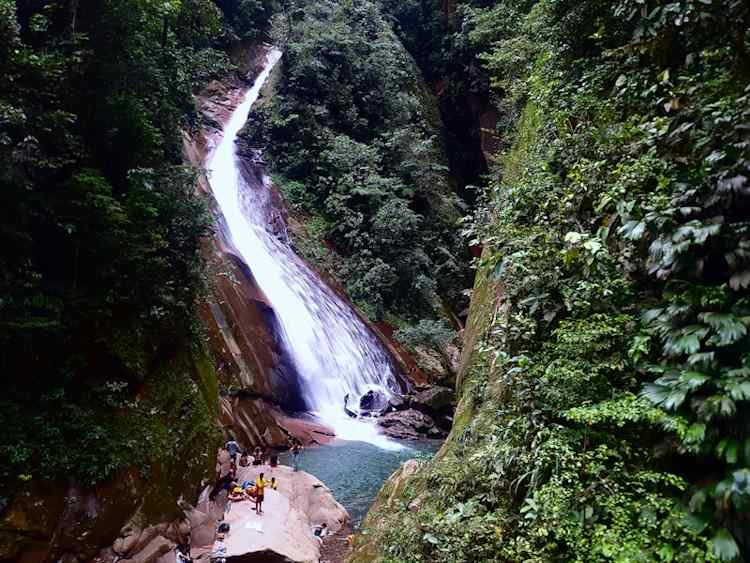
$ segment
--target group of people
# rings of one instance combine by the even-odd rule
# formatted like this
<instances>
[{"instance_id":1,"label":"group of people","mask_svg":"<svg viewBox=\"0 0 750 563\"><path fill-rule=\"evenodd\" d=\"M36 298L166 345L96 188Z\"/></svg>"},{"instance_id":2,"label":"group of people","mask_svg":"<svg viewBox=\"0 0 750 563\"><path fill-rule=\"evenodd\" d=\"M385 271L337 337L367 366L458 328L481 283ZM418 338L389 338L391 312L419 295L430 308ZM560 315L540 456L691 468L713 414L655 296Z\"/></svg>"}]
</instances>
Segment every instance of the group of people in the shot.
<instances>
[{"instance_id":1,"label":"group of people","mask_svg":"<svg viewBox=\"0 0 750 563\"><path fill-rule=\"evenodd\" d=\"M239 445L233 437L224 446L230 457L230 464L229 471L223 477L219 476L216 483L208 498L213 501L220 490L227 490L227 499L226 512L230 511L233 503L250 500L255 502L255 510L258 515L262 514L262 504L264 500L266 486L276 491L278 485L274 476L268 481L262 471L254 481L245 480L241 485L237 480L237 458L240 454L239 467L246 467L250 465L265 465L267 461L271 468L278 466L278 456L269 454L266 450L260 447L256 447L251 461L246 450L242 450L241 455Z\"/></svg>"},{"instance_id":2,"label":"group of people","mask_svg":"<svg viewBox=\"0 0 750 563\"><path fill-rule=\"evenodd\" d=\"M278 455L271 452L267 449L259 446L254 449L251 457L246 449L241 450L239 445L233 438L224 445L233 461L237 462L237 457L239 454L239 466L244 467L251 465L262 465L267 463L274 468L278 465Z\"/></svg>"},{"instance_id":3,"label":"group of people","mask_svg":"<svg viewBox=\"0 0 750 563\"><path fill-rule=\"evenodd\" d=\"M217 480L209 496L209 500L214 501L219 492L227 490L227 501L225 511L225 515L231 511L233 504L246 501L255 503L255 509L257 516L263 514L263 504L265 497L266 489L277 490L278 484L276 478L266 479L265 474L262 470L254 480L246 480L239 484L237 478L238 465L243 468L251 465L260 466L268 464L272 468L278 466L278 456L261 447L256 447L251 457L246 450L242 450L233 437L224 445L230 459L228 472L224 476L218 475ZM230 525L226 522L222 521L217 528L216 539L210 556L213 563L225 563L226 555L226 540L230 530Z\"/></svg>"},{"instance_id":4,"label":"group of people","mask_svg":"<svg viewBox=\"0 0 750 563\"><path fill-rule=\"evenodd\" d=\"M237 482L233 482L228 495L228 500L226 512L229 512L233 503L250 500L255 502L255 510L258 515L262 514L262 504L264 499L266 486L273 490L277 490L278 485L274 476L270 480L266 480L262 471L254 481L245 480L240 486Z\"/></svg>"},{"instance_id":5,"label":"group of people","mask_svg":"<svg viewBox=\"0 0 750 563\"><path fill-rule=\"evenodd\" d=\"M257 515L262 515L266 489L277 490L279 484L274 476L267 480L264 472L260 471L256 479L238 482L238 467L259 466L267 465L273 468L278 466L278 455L262 447L256 447L250 456L247 450L241 448L234 438L230 437L224 447L229 456L229 467L225 474L217 467L216 480L209 494L209 501L214 502L221 491L227 490L227 501L225 511L225 516L230 512L233 504L241 502L255 502L254 508ZM227 555L226 541L230 530L230 524L222 520L217 527L214 545L209 557L212 563L225 563ZM183 542L176 547L176 563L192 563L189 544ZM298 470L303 448L301 441L295 439L290 444L294 472ZM328 532L326 524L313 527L313 535L321 542Z\"/></svg>"}]
</instances>

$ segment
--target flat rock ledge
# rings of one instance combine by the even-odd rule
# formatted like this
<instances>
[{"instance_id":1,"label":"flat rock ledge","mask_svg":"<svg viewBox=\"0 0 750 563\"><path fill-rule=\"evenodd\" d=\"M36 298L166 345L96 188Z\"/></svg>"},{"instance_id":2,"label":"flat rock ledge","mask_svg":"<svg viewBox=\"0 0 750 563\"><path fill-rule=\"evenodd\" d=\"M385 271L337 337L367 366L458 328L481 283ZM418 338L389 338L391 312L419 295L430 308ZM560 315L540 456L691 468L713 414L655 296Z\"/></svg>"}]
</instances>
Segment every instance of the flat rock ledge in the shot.
<instances>
[{"instance_id":1,"label":"flat rock ledge","mask_svg":"<svg viewBox=\"0 0 750 563\"><path fill-rule=\"evenodd\" d=\"M254 502L244 501L232 504L227 512L226 492L220 493L213 502L207 500L210 487L205 489L195 507L182 503L186 518L179 524L180 536L190 535L193 560L197 563L208 563L218 525L222 521L229 524L230 530L225 541L228 561L235 563L316 563L320 561L321 542L313 536L313 527L325 522L332 535L337 532L350 520L347 511L336 501L331 492L319 479L303 471L294 472L291 467L262 465L238 468L237 482L253 481L262 470L267 481L275 477L278 484L278 490L266 489L262 516L255 513ZM112 547L101 554L97 561L103 563L175 563L175 525L151 526L141 529L131 525L123 529L123 534Z\"/></svg>"}]
</instances>

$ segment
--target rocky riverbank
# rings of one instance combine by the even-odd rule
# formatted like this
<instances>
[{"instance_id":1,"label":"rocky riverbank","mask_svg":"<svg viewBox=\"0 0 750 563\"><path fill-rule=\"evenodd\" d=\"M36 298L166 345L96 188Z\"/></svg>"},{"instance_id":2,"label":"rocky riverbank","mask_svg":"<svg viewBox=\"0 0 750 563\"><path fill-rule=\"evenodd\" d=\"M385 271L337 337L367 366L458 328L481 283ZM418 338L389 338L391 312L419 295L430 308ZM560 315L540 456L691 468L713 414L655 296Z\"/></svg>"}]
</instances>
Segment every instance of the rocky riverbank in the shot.
<instances>
[{"instance_id":1,"label":"rocky riverbank","mask_svg":"<svg viewBox=\"0 0 750 563\"><path fill-rule=\"evenodd\" d=\"M262 515L257 515L250 500L228 504L226 491L220 492L213 501L209 499L210 485L203 490L194 506L184 502L180 503L186 515L180 523L166 524L140 529L135 525L128 526L111 548L101 553L98 559L99 563L173 563L175 555L173 551L178 541L191 540L191 555L196 562L207 562L214 545L218 525L223 522L230 526L225 543L230 560L244 563L257 562L313 563L321 560L321 549L331 549L325 546L330 541L338 545L342 538L339 532L346 527L349 519L347 512L334 498L329 488L313 475L284 466L250 466L237 468L237 482L254 481L262 471L266 480L275 478L278 485L277 490L266 489ZM313 527L326 523L331 535L322 543L313 536ZM219 457L220 475L228 470L228 455L222 451Z\"/></svg>"},{"instance_id":2,"label":"rocky riverbank","mask_svg":"<svg viewBox=\"0 0 750 563\"><path fill-rule=\"evenodd\" d=\"M377 423L383 433L389 437L401 440L439 439L446 436L452 425L454 408L454 392L450 388L436 385L416 384L406 394L389 397L375 391L369 391L359 399L356 411L347 406L347 411L351 417L361 416L377 418Z\"/></svg>"}]
</instances>

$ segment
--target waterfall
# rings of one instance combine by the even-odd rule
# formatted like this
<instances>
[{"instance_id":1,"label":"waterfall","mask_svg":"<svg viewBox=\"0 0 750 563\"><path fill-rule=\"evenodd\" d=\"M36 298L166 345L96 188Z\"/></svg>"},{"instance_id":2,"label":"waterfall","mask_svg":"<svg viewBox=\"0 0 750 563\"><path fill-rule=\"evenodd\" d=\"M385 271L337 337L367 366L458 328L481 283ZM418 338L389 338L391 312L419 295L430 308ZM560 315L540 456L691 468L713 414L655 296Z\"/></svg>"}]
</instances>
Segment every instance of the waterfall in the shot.
<instances>
[{"instance_id":1,"label":"waterfall","mask_svg":"<svg viewBox=\"0 0 750 563\"><path fill-rule=\"evenodd\" d=\"M252 273L257 283L268 299L277 317L283 343L296 367L305 401L313 415L335 430L338 438L367 441L382 447L392 448L399 447L379 434L374 424L350 418L344 411L345 397L349 396L355 407L360 396L369 390L377 390L389 396L396 390L395 376L391 359L378 339L348 305L320 280L316 274L275 234L268 218L275 213L269 195L269 180L261 165L253 165L243 174L236 154L235 141L273 68L282 55L278 49L272 49L268 52L265 66L224 128L223 136L208 160L209 184L223 216L225 235Z\"/></svg>"}]
</instances>

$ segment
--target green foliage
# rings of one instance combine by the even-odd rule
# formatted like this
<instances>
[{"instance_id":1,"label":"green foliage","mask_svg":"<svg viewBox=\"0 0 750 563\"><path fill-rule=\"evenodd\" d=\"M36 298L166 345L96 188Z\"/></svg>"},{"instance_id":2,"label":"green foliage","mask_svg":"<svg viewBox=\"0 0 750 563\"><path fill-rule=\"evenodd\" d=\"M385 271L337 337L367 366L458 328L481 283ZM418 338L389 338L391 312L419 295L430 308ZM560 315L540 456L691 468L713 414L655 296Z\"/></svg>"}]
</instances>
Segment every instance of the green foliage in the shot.
<instances>
[{"instance_id":1,"label":"green foliage","mask_svg":"<svg viewBox=\"0 0 750 563\"><path fill-rule=\"evenodd\" d=\"M748 257L746 246L748 149L746 127L748 113L747 4L739 2L508 0L459 4L453 45L466 45L485 68L501 117L497 128L514 142L498 159L469 230L485 246L477 289L490 283L495 292L476 289L472 312L491 319L470 318L467 330L479 327L452 435L443 451L411 480L393 510L408 522L406 531L391 530L380 511L366 528L389 561L740 561L750 554L748 467ZM407 507L414 500L422 508L413 516Z\"/></svg>"},{"instance_id":2,"label":"green foliage","mask_svg":"<svg viewBox=\"0 0 750 563\"><path fill-rule=\"evenodd\" d=\"M290 6L276 21L275 37L284 38L281 78L271 99L251 115L248 128L255 143L266 147L273 170L284 177L282 188L296 208L316 217L327 226L323 239L342 256L342 267L336 272L350 295L372 319L381 320L389 311L414 319L437 316L441 298L457 308L462 307L467 258L456 229L461 205L448 184L443 150L437 138L437 123L429 108L434 104L419 79L419 72L391 30L376 3L370 1L352 2L327 1Z\"/></svg>"},{"instance_id":3,"label":"green foliage","mask_svg":"<svg viewBox=\"0 0 750 563\"><path fill-rule=\"evenodd\" d=\"M272 14L280 9L279 4L285 3L274 0L215 0L224 15L225 19L229 26L230 34L238 39L248 41L257 41L263 39L267 33L270 19Z\"/></svg>"},{"instance_id":4,"label":"green foliage","mask_svg":"<svg viewBox=\"0 0 750 563\"><path fill-rule=\"evenodd\" d=\"M194 305L203 284L199 245L210 224L202 202L195 196L195 172L183 166L180 127L189 127L196 117L192 97L194 86L229 69L228 56L215 48L226 34L221 10L209 0L170 2L117 0L40 4L2 0L0 12L0 242L5 250L0 258L0 359L3 369L3 383L0 481L12 487L19 475L55 479L70 476L90 484L108 478L125 465L154 463L171 451L165 436L185 429L178 421L181 400L198 417L204 417L208 399L198 394L184 361L178 373L168 374L175 391L168 404L145 404L159 393L151 388L154 376L196 341ZM208 432L197 417L189 422L196 432ZM161 423L152 411L168 413Z\"/></svg>"},{"instance_id":5,"label":"green foliage","mask_svg":"<svg viewBox=\"0 0 750 563\"><path fill-rule=\"evenodd\" d=\"M394 337L401 343L410 348L421 346L427 346L433 348L439 348L448 344L454 341L456 337L455 331L448 327L444 320L436 321L428 319L422 319L416 325L404 327L398 330L394 333Z\"/></svg>"}]
</instances>

